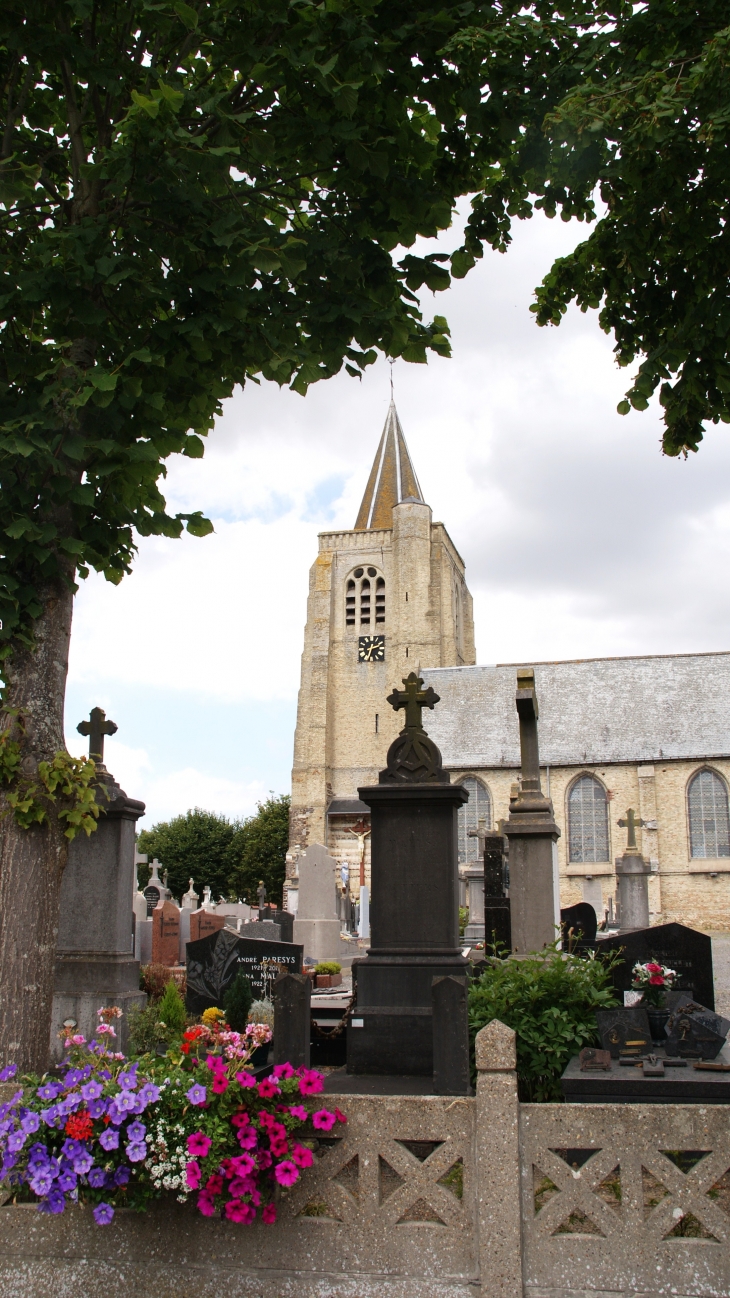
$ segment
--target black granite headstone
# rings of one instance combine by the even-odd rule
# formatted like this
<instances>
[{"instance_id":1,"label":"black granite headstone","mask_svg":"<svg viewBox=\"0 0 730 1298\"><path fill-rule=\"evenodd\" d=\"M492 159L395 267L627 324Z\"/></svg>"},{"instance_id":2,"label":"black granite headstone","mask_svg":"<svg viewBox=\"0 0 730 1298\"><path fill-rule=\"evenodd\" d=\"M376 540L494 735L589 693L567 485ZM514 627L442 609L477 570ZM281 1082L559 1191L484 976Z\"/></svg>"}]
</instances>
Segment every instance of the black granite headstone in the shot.
<instances>
[{"instance_id":1,"label":"black granite headstone","mask_svg":"<svg viewBox=\"0 0 730 1298\"><path fill-rule=\"evenodd\" d=\"M511 952L511 924L510 901L506 895L507 879L507 839L503 834L491 833L485 836L484 851L484 866L485 888L484 906L485 946L488 949L494 946Z\"/></svg>"},{"instance_id":2,"label":"black granite headstone","mask_svg":"<svg viewBox=\"0 0 730 1298\"><path fill-rule=\"evenodd\" d=\"M311 1010L311 995L312 979L296 972L279 973L273 985L274 1019L274 1064L289 1062L295 1067L304 1066L309 1067L310 1060Z\"/></svg>"},{"instance_id":3,"label":"black granite headstone","mask_svg":"<svg viewBox=\"0 0 730 1298\"><path fill-rule=\"evenodd\" d=\"M673 986L675 990L687 991L703 1004L715 1010L711 938L680 923L669 923L645 929L640 929L598 940L589 945L598 952L622 950L623 959L613 970L614 989L621 995L632 987L632 969L635 964L654 961L675 970L677 976Z\"/></svg>"},{"instance_id":4,"label":"black granite headstone","mask_svg":"<svg viewBox=\"0 0 730 1298\"><path fill-rule=\"evenodd\" d=\"M432 983L433 1039L433 1086L435 1094L446 1095L466 1095L470 1093L469 1045L468 1024L468 978L451 976L434 978Z\"/></svg>"},{"instance_id":5,"label":"black granite headstone","mask_svg":"<svg viewBox=\"0 0 730 1298\"><path fill-rule=\"evenodd\" d=\"M187 943L187 990L186 1005L189 1012L199 1016L207 1007L220 1006L225 992L241 967L249 978L255 1000L270 997L275 978L282 972L301 973L303 950L302 945L239 938L232 930L224 928L197 941Z\"/></svg>"},{"instance_id":6,"label":"black granite headstone","mask_svg":"<svg viewBox=\"0 0 730 1298\"><path fill-rule=\"evenodd\" d=\"M591 940L596 939L597 929L597 919L595 909L590 903L581 902L569 907L562 909L560 913L561 921L562 938L564 943L570 942L571 932L573 937Z\"/></svg>"},{"instance_id":7,"label":"black granite headstone","mask_svg":"<svg viewBox=\"0 0 730 1298\"><path fill-rule=\"evenodd\" d=\"M637 1055L641 1055L652 1049L652 1039L647 1012L644 1007L622 1007L596 1012L596 1018L603 1048L610 1051L612 1058L619 1058L621 1054L633 1053Z\"/></svg>"},{"instance_id":8,"label":"black granite headstone","mask_svg":"<svg viewBox=\"0 0 730 1298\"><path fill-rule=\"evenodd\" d=\"M730 1027L730 1021L693 1000L689 995L679 997L666 1026L667 1041L665 1047L668 1053L711 1060L715 1058L724 1044Z\"/></svg>"}]
</instances>

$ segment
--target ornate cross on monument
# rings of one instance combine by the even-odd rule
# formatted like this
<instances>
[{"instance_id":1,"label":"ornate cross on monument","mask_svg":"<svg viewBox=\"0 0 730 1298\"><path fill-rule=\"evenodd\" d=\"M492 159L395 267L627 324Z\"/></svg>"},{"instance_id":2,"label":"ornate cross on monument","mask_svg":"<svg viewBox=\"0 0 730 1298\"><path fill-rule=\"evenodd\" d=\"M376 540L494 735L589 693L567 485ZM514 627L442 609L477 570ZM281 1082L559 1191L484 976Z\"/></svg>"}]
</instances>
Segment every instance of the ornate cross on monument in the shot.
<instances>
[{"instance_id":1,"label":"ornate cross on monument","mask_svg":"<svg viewBox=\"0 0 730 1298\"><path fill-rule=\"evenodd\" d=\"M636 834L635 835L636 828L644 826L645 822L641 819L636 817L633 809L629 808L626 814L626 818L619 819L617 823L621 828L625 827L628 829L627 844L627 851L637 851Z\"/></svg>"},{"instance_id":2,"label":"ornate cross on monument","mask_svg":"<svg viewBox=\"0 0 730 1298\"><path fill-rule=\"evenodd\" d=\"M103 764L104 758L104 736L116 734L118 727L114 722L106 719L105 711L96 706L90 713L89 721L84 720L78 724L77 730L81 735L89 737L89 758L99 764Z\"/></svg>"},{"instance_id":3,"label":"ornate cross on monument","mask_svg":"<svg viewBox=\"0 0 730 1298\"><path fill-rule=\"evenodd\" d=\"M424 682L415 672L411 672L407 678L403 678L404 690L394 689L387 699L396 712L403 707L406 713L405 729L414 728L423 729L422 718L422 708L427 707L432 710L440 698L430 685L425 691L422 687Z\"/></svg>"},{"instance_id":4,"label":"ornate cross on monument","mask_svg":"<svg viewBox=\"0 0 730 1298\"><path fill-rule=\"evenodd\" d=\"M486 826L486 818L481 818L478 823L478 827L467 832L467 837L474 837L478 839L478 859L483 862L485 854L485 846L487 833Z\"/></svg>"},{"instance_id":5,"label":"ornate cross on monument","mask_svg":"<svg viewBox=\"0 0 730 1298\"><path fill-rule=\"evenodd\" d=\"M441 697L430 687L423 689L424 682L417 672L412 672L403 680L404 690L393 689L387 700L396 711L404 708L406 716L404 727L388 751L386 770L380 773L379 783L397 782L418 783L429 782L450 783L450 777L442 768L441 755L435 743L428 737L422 722L422 710L425 706L432 710Z\"/></svg>"}]
</instances>

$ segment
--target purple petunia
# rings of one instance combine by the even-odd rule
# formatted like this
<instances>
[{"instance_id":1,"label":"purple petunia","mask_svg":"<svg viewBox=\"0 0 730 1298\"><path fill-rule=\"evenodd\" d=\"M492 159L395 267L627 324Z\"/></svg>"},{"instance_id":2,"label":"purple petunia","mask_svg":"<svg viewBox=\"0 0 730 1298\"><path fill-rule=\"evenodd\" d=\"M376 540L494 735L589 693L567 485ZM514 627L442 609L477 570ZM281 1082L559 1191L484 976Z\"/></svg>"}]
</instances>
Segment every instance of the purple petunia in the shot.
<instances>
[{"instance_id":1,"label":"purple petunia","mask_svg":"<svg viewBox=\"0 0 730 1298\"><path fill-rule=\"evenodd\" d=\"M38 1097L45 1101L53 1101L64 1089L63 1084L57 1081L52 1080L39 1087L37 1093Z\"/></svg>"},{"instance_id":2,"label":"purple petunia","mask_svg":"<svg viewBox=\"0 0 730 1298\"><path fill-rule=\"evenodd\" d=\"M111 1122L116 1126L121 1125L127 1115L119 1108L116 1097L110 1103L107 1110L107 1114Z\"/></svg>"},{"instance_id":3,"label":"purple petunia","mask_svg":"<svg viewBox=\"0 0 730 1298\"><path fill-rule=\"evenodd\" d=\"M6 1082L12 1079L15 1075L17 1071L17 1064L9 1064L0 1070L0 1082Z\"/></svg>"},{"instance_id":4,"label":"purple petunia","mask_svg":"<svg viewBox=\"0 0 730 1298\"><path fill-rule=\"evenodd\" d=\"M92 1167L88 1174L88 1183L93 1188L98 1189L105 1185L107 1179L107 1175L103 1168L97 1167Z\"/></svg>"},{"instance_id":5,"label":"purple petunia","mask_svg":"<svg viewBox=\"0 0 730 1298\"><path fill-rule=\"evenodd\" d=\"M144 1160L147 1154L147 1148L145 1143L129 1143L125 1148L127 1156L130 1162L139 1162Z\"/></svg>"},{"instance_id":6,"label":"purple petunia","mask_svg":"<svg viewBox=\"0 0 730 1298\"><path fill-rule=\"evenodd\" d=\"M22 1130L16 1130L9 1135L6 1143L8 1151L12 1153L17 1153L24 1147L27 1136Z\"/></svg>"},{"instance_id":7,"label":"purple petunia","mask_svg":"<svg viewBox=\"0 0 730 1298\"><path fill-rule=\"evenodd\" d=\"M27 1109L22 1115L20 1123L22 1130L27 1134L32 1134L39 1130L40 1124L40 1118L38 1114Z\"/></svg>"},{"instance_id":8,"label":"purple petunia","mask_svg":"<svg viewBox=\"0 0 730 1298\"><path fill-rule=\"evenodd\" d=\"M105 1115L108 1106L107 1101L101 1098L90 1101L88 1105L88 1111L90 1116L93 1120L97 1120Z\"/></svg>"},{"instance_id":9,"label":"purple petunia","mask_svg":"<svg viewBox=\"0 0 730 1298\"><path fill-rule=\"evenodd\" d=\"M56 1214L63 1212L65 1207L65 1199L64 1195L59 1189L53 1188L38 1206L40 1211Z\"/></svg>"},{"instance_id":10,"label":"purple petunia","mask_svg":"<svg viewBox=\"0 0 730 1298\"><path fill-rule=\"evenodd\" d=\"M93 1208L93 1213L95 1220L98 1225L105 1225L110 1223L114 1215L114 1209L109 1203L101 1202Z\"/></svg>"},{"instance_id":11,"label":"purple petunia","mask_svg":"<svg viewBox=\"0 0 730 1298\"><path fill-rule=\"evenodd\" d=\"M118 1148L119 1146L119 1132L110 1128L103 1132L99 1138L99 1142L102 1148L108 1152Z\"/></svg>"},{"instance_id":12,"label":"purple petunia","mask_svg":"<svg viewBox=\"0 0 730 1298\"><path fill-rule=\"evenodd\" d=\"M145 1106L151 1103L158 1101L160 1097L160 1091L157 1086L150 1082L146 1082L142 1087L138 1093L138 1098L144 1102Z\"/></svg>"},{"instance_id":13,"label":"purple petunia","mask_svg":"<svg viewBox=\"0 0 730 1298\"><path fill-rule=\"evenodd\" d=\"M133 1143L138 1143L144 1141L146 1134L146 1126L138 1121L129 1124L126 1131L127 1139Z\"/></svg>"},{"instance_id":14,"label":"purple petunia","mask_svg":"<svg viewBox=\"0 0 730 1298\"><path fill-rule=\"evenodd\" d=\"M119 1166L114 1173L114 1181L117 1186L123 1186L127 1184L130 1178L130 1169L125 1166Z\"/></svg>"},{"instance_id":15,"label":"purple petunia","mask_svg":"<svg viewBox=\"0 0 730 1298\"><path fill-rule=\"evenodd\" d=\"M136 1069L134 1066L125 1072L121 1072L118 1076L117 1081L123 1090L135 1090L138 1084L138 1080L136 1074Z\"/></svg>"},{"instance_id":16,"label":"purple petunia","mask_svg":"<svg viewBox=\"0 0 730 1298\"><path fill-rule=\"evenodd\" d=\"M91 1154L84 1150L84 1151L76 1155L73 1160L73 1167L77 1175L85 1175L93 1165L93 1160Z\"/></svg>"},{"instance_id":17,"label":"purple petunia","mask_svg":"<svg viewBox=\"0 0 730 1298\"><path fill-rule=\"evenodd\" d=\"M82 1070L74 1068L70 1068L66 1073L64 1078L65 1088L71 1088L79 1084L82 1079Z\"/></svg>"},{"instance_id":18,"label":"purple petunia","mask_svg":"<svg viewBox=\"0 0 730 1298\"><path fill-rule=\"evenodd\" d=\"M84 1084L81 1088L81 1094L84 1100L88 1102L99 1098L102 1094L103 1088L100 1082L96 1079L92 1079Z\"/></svg>"},{"instance_id":19,"label":"purple petunia","mask_svg":"<svg viewBox=\"0 0 730 1298\"><path fill-rule=\"evenodd\" d=\"M197 1082L190 1087L186 1093L186 1097L193 1105L200 1106L206 1103L207 1095L206 1088Z\"/></svg>"},{"instance_id":20,"label":"purple petunia","mask_svg":"<svg viewBox=\"0 0 730 1298\"><path fill-rule=\"evenodd\" d=\"M38 1169L31 1177L30 1180L30 1187L37 1196L44 1196L48 1194L52 1187L54 1178L49 1166Z\"/></svg>"},{"instance_id":21,"label":"purple petunia","mask_svg":"<svg viewBox=\"0 0 730 1298\"><path fill-rule=\"evenodd\" d=\"M115 1097L114 1103L120 1112L125 1113L136 1111L137 1097L131 1090L124 1090Z\"/></svg>"},{"instance_id":22,"label":"purple petunia","mask_svg":"<svg viewBox=\"0 0 730 1298\"><path fill-rule=\"evenodd\" d=\"M57 1182L59 1189L64 1192L73 1192L77 1187L77 1178L75 1174L72 1170L63 1170L59 1176Z\"/></svg>"}]
</instances>

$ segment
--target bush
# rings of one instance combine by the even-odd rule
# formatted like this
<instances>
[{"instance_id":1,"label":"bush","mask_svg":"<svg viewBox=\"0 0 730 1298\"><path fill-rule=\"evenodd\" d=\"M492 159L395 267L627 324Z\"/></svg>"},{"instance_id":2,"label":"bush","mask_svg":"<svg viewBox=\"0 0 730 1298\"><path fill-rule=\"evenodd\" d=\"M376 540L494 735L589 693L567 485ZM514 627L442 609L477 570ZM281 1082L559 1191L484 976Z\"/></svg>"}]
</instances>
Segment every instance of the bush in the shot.
<instances>
[{"instance_id":1,"label":"bush","mask_svg":"<svg viewBox=\"0 0 730 1298\"><path fill-rule=\"evenodd\" d=\"M185 1028L186 1018L185 1005L174 980L170 979L166 985L164 993L157 1005L158 1021L165 1024L168 1029L173 1033L181 1035Z\"/></svg>"},{"instance_id":2,"label":"bush","mask_svg":"<svg viewBox=\"0 0 730 1298\"><path fill-rule=\"evenodd\" d=\"M335 961L322 961L317 964L314 971L316 975L331 975L341 973L341 964Z\"/></svg>"},{"instance_id":3,"label":"bush","mask_svg":"<svg viewBox=\"0 0 730 1298\"><path fill-rule=\"evenodd\" d=\"M249 1023L261 1023L267 1025L273 1030L274 1024L274 1008L273 1003L270 999L253 1000L248 1016Z\"/></svg>"},{"instance_id":4,"label":"bush","mask_svg":"<svg viewBox=\"0 0 730 1298\"><path fill-rule=\"evenodd\" d=\"M132 1055L152 1054L160 1047L169 1045L176 1034L163 1023L159 1022L159 1008L161 1001L151 1001L143 1009L135 1005L130 1008L128 1021L129 1029L129 1050Z\"/></svg>"},{"instance_id":5,"label":"bush","mask_svg":"<svg viewBox=\"0 0 730 1298\"><path fill-rule=\"evenodd\" d=\"M170 971L169 967L159 963L151 963L140 968L140 987L149 997L151 1001L156 1002L162 998L170 979Z\"/></svg>"},{"instance_id":6,"label":"bush","mask_svg":"<svg viewBox=\"0 0 730 1298\"><path fill-rule=\"evenodd\" d=\"M253 995L249 978L240 967L233 982L226 992L223 999L223 1007L228 1023L233 1030L241 1033L245 1032L249 1014L253 1001Z\"/></svg>"},{"instance_id":7,"label":"bush","mask_svg":"<svg viewBox=\"0 0 730 1298\"><path fill-rule=\"evenodd\" d=\"M561 1101L560 1077L570 1059L584 1047L599 1044L595 1012L616 1005L610 971L615 958L586 958L562 952L552 946L523 959L491 958L483 974L472 983L469 993L469 1023L473 1057L473 1037L483 1027L495 1017L516 1031L517 1037L517 1066L520 1100L533 1102Z\"/></svg>"}]
</instances>

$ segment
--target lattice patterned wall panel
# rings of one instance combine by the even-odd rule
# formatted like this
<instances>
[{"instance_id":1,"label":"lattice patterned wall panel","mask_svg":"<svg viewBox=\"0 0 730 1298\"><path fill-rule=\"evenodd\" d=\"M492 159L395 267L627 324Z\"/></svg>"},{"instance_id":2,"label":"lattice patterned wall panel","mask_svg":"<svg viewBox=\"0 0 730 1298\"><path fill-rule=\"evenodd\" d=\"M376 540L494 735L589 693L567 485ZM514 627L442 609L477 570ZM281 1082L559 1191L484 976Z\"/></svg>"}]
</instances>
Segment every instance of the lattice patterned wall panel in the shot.
<instances>
[{"instance_id":1,"label":"lattice patterned wall panel","mask_svg":"<svg viewBox=\"0 0 730 1298\"><path fill-rule=\"evenodd\" d=\"M319 1247L331 1259L334 1234L343 1270L399 1272L407 1255L412 1265L416 1240L422 1275L469 1283L478 1278L478 1250L475 1214L474 1137L475 1100L434 1097L344 1097L341 1104L348 1117L347 1125L336 1128L321 1145L313 1166L281 1201L280 1225L306 1232L306 1253L314 1260Z\"/></svg>"},{"instance_id":2,"label":"lattice patterned wall panel","mask_svg":"<svg viewBox=\"0 0 730 1298\"><path fill-rule=\"evenodd\" d=\"M730 1115L723 1105L521 1105L520 1146L525 1293L598 1293L726 1298L730 1291Z\"/></svg>"}]
</instances>

